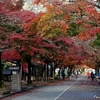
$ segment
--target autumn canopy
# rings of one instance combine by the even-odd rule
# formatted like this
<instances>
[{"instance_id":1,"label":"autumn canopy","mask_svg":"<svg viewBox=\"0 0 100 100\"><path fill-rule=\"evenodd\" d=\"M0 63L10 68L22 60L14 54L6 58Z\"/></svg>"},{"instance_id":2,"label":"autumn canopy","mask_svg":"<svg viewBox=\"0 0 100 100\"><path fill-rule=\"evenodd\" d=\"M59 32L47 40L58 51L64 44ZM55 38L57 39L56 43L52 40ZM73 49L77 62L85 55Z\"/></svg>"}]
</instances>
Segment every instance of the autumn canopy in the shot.
<instances>
[{"instance_id":1,"label":"autumn canopy","mask_svg":"<svg viewBox=\"0 0 100 100\"><path fill-rule=\"evenodd\" d=\"M92 67L96 65L96 57L98 58L100 57L96 55L94 51L96 49L98 52L100 45L100 14L96 9L95 5L93 3L85 1L86 0L77 0L74 2L69 3L65 2L62 0L52 0L48 1L44 0L34 0L31 5L33 8L30 7L31 9L25 9L25 5L26 3L22 0L1 0L0 3L0 49L3 49L2 58L8 61L19 60L22 62L26 62L30 63L30 61L34 61L38 60L42 62L46 63L45 61L51 62L55 62L56 61L60 63L64 66L71 66L75 65L84 64L84 63ZM41 8L37 8L41 6L43 11L34 12L36 11L34 7L36 6L38 11ZM92 59L93 63L90 63Z\"/></svg>"}]
</instances>

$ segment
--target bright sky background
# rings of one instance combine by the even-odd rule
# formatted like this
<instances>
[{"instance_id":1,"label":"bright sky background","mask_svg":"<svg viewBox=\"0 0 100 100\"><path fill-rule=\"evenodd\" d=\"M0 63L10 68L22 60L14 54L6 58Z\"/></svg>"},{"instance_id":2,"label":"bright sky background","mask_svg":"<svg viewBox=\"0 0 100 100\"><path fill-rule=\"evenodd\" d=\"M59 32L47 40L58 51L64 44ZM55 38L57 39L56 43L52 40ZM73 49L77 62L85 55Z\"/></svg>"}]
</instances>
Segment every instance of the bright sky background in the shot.
<instances>
[{"instance_id":1,"label":"bright sky background","mask_svg":"<svg viewBox=\"0 0 100 100\"><path fill-rule=\"evenodd\" d=\"M25 3L24 4L23 9L26 10L30 10L36 13L42 12L46 12L46 9L47 8L43 7L43 5L39 3L38 5L34 4L33 6L33 1L35 0L24 0Z\"/></svg>"},{"instance_id":2,"label":"bright sky background","mask_svg":"<svg viewBox=\"0 0 100 100\"><path fill-rule=\"evenodd\" d=\"M38 5L34 4L33 6L33 1L35 0L24 0L25 3L24 4L23 9L26 10L30 10L36 13L45 12L46 12L46 7L45 7L41 4L39 3ZM96 6L97 11L100 12L100 8L99 10ZM93 0L93 2L96 1L98 0ZM69 0L65 0L67 1Z\"/></svg>"}]
</instances>

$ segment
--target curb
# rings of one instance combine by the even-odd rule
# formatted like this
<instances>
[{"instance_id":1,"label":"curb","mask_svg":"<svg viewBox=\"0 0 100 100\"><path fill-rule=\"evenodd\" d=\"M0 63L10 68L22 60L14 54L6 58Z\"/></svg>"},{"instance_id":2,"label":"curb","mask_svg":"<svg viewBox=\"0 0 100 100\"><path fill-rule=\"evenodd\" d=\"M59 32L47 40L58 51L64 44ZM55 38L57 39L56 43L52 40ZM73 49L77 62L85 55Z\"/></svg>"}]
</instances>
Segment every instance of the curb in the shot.
<instances>
[{"instance_id":1,"label":"curb","mask_svg":"<svg viewBox=\"0 0 100 100\"><path fill-rule=\"evenodd\" d=\"M44 86L45 84L41 85L35 85L28 87L24 89L22 89L19 91L14 92L6 95L1 96L0 99L2 99L13 95L18 94L23 92L28 91L35 88Z\"/></svg>"}]
</instances>

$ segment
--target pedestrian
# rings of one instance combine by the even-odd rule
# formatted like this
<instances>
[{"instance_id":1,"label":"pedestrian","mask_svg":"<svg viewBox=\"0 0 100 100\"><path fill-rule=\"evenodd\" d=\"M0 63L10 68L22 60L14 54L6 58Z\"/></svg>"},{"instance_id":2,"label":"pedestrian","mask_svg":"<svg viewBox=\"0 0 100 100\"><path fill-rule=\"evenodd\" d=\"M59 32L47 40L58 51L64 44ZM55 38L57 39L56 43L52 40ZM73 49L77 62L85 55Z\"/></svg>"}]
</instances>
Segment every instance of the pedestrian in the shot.
<instances>
[{"instance_id":1,"label":"pedestrian","mask_svg":"<svg viewBox=\"0 0 100 100\"><path fill-rule=\"evenodd\" d=\"M94 81L95 76L92 70L91 75L91 80Z\"/></svg>"},{"instance_id":2,"label":"pedestrian","mask_svg":"<svg viewBox=\"0 0 100 100\"><path fill-rule=\"evenodd\" d=\"M89 79L91 75L89 71L87 73L88 79Z\"/></svg>"},{"instance_id":3,"label":"pedestrian","mask_svg":"<svg viewBox=\"0 0 100 100\"><path fill-rule=\"evenodd\" d=\"M66 70L62 69L62 72L61 72L63 80L65 79L65 71Z\"/></svg>"},{"instance_id":4,"label":"pedestrian","mask_svg":"<svg viewBox=\"0 0 100 100\"><path fill-rule=\"evenodd\" d=\"M60 79L60 71L61 69L59 67L58 74L58 79Z\"/></svg>"},{"instance_id":5,"label":"pedestrian","mask_svg":"<svg viewBox=\"0 0 100 100\"><path fill-rule=\"evenodd\" d=\"M70 70L68 70L68 78L71 79L71 77L72 71Z\"/></svg>"},{"instance_id":6,"label":"pedestrian","mask_svg":"<svg viewBox=\"0 0 100 100\"><path fill-rule=\"evenodd\" d=\"M75 72L74 72L77 79L78 75L78 71L76 69Z\"/></svg>"}]
</instances>

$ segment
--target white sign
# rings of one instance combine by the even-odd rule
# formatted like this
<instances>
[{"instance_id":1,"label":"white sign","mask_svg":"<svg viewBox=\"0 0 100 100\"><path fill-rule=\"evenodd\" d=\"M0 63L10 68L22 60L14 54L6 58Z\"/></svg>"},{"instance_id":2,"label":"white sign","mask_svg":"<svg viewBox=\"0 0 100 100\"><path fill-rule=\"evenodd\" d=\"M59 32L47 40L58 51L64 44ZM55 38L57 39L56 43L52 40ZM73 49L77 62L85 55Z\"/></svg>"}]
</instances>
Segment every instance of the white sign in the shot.
<instances>
[{"instance_id":1,"label":"white sign","mask_svg":"<svg viewBox=\"0 0 100 100\"><path fill-rule=\"evenodd\" d=\"M16 74L16 71L12 71L12 74Z\"/></svg>"}]
</instances>

